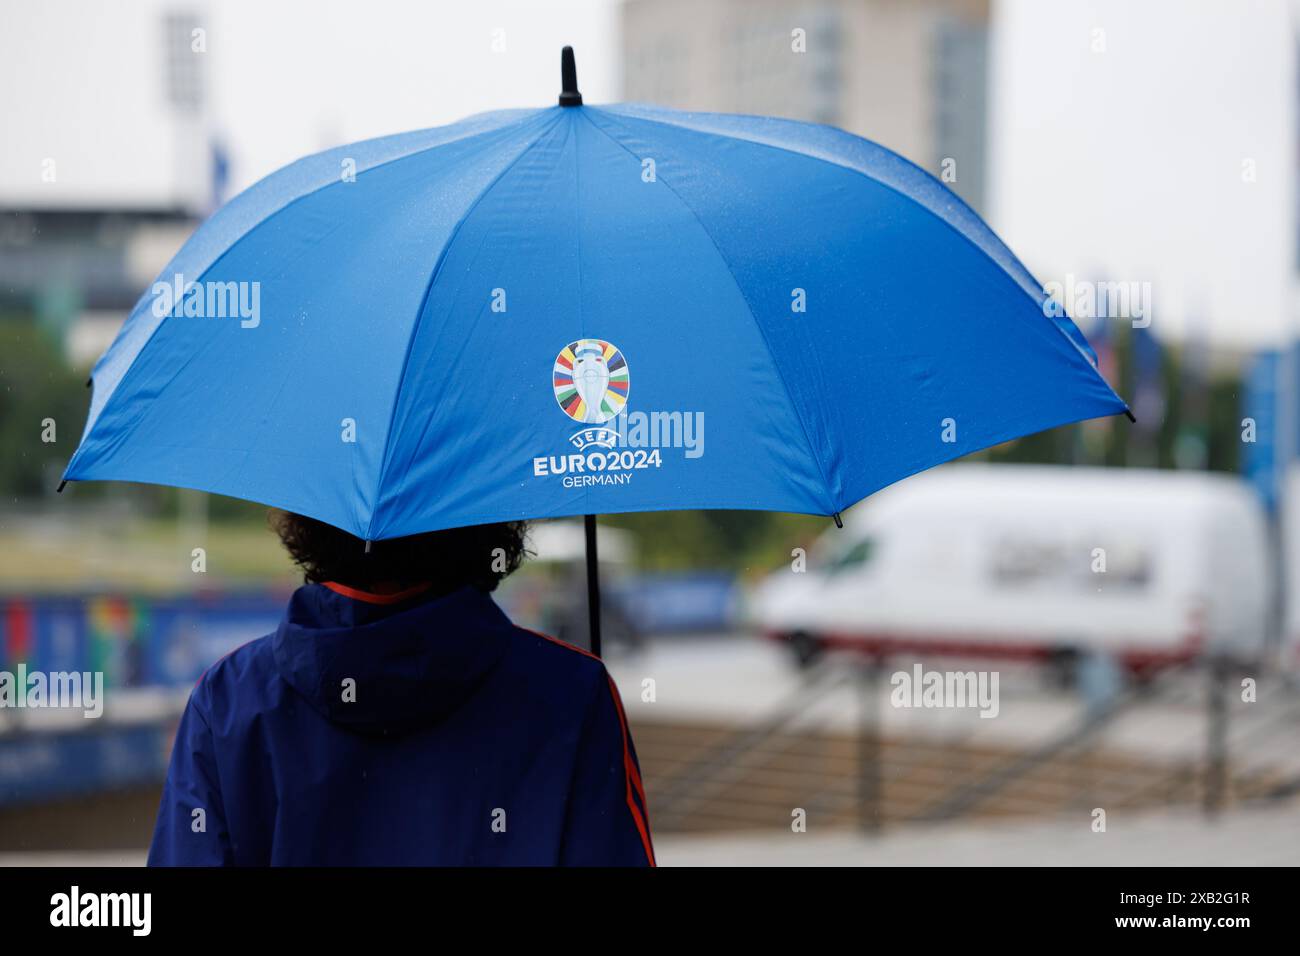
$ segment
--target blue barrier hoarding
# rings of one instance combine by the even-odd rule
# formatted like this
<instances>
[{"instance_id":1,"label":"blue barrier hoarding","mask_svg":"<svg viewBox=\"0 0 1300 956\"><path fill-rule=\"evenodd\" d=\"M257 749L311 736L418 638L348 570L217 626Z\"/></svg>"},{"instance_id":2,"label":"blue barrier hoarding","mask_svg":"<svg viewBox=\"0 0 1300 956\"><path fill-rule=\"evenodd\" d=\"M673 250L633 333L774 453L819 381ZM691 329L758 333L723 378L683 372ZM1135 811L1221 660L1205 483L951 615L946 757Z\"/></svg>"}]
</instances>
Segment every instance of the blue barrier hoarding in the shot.
<instances>
[{"instance_id":1,"label":"blue barrier hoarding","mask_svg":"<svg viewBox=\"0 0 1300 956\"><path fill-rule=\"evenodd\" d=\"M0 666L11 671L21 662L32 670L104 672L106 687L136 687L193 683L208 665L241 644L273 631L283 613L286 595L257 593L154 598L102 595L78 597L0 597Z\"/></svg>"}]
</instances>

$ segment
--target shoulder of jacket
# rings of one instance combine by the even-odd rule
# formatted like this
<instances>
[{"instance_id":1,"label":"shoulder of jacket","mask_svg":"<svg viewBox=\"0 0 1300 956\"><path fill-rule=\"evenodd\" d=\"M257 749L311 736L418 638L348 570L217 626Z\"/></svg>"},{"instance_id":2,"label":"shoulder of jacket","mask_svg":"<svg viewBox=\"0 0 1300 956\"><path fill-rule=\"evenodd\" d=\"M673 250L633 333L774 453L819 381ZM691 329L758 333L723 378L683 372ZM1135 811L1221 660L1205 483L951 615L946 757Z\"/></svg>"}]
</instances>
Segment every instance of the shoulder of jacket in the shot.
<instances>
[{"instance_id":1,"label":"shoulder of jacket","mask_svg":"<svg viewBox=\"0 0 1300 956\"><path fill-rule=\"evenodd\" d=\"M219 700L242 686L247 686L265 672L275 670L272 645L272 635L266 635L243 644L224 655L206 669L196 682L191 694L191 699L206 722L210 723L215 707L219 706Z\"/></svg>"},{"instance_id":2,"label":"shoulder of jacket","mask_svg":"<svg viewBox=\"0 0 1300 956\"><path fill-rule=\"evenodd\" d=\"M544 659L558 667L563 667L576 674L580 674L592 680L604 679L608 673L602 659L581 647L544 633L515 625L515 630L525 643L529 644Z\"/></svg>"}]
</instances>

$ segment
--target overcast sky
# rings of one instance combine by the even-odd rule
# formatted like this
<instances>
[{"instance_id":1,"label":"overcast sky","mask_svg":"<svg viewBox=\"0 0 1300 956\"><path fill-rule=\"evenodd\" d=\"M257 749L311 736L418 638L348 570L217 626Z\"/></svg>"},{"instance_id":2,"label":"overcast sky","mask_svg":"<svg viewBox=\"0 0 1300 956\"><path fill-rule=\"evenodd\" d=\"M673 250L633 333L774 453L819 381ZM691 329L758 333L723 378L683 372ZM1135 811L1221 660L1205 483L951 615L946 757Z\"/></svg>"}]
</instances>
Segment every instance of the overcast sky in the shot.
<instances>
[{"instance_id":1,"label":"overcast sky","mask_svg":"<svg viewBox=\"0 0 1300 956\"><path fill-rule=\"evenodd\" d=\"M1297 121L1296 35L1291 0L993 0L989 218L1040 279L1102 278L1151 283L1156 332L1176 338L1191 324L1233 344L1269 343L1295 324ZM581 88L590 103L619 99L620 49L618 0L428 0L194 0L6 0L0 43L0 202L144 204L193 165L160 83L161 9L196 9L207 32L210 120L230 148L234 186L241 187L305 153L356 139L449 122L471 113L504 106L549 106L558 92L558 51L565 42L577 47ZM58 184L41 182L42 162L58 159ZM1242 180L1248 162L1255 181Z\"/></svg>"},{"instance_id":2,"label":"overcast sky","mask_svg":"<svg viewBox=\"0 0 1300 956\"><path fill-rule=\"evenodd\" d=\"M233 187L241 188L306 153L358 139L440 125L486 109L554 105L560 88L559 55L565 43L577 50L580 85L589 102L618 100L621 71L617 0L219 0L4 0L0 39L0 203L154 206L186 161L176 140L204 140L181 128L187 117L166 102L163 18L166 11L188 11L205 32L204 65L209 84L207 120L229 147ZM41 181L42 162L56 159L57 183Z\"/></svg>"},{"instance_id":3,"label":"overcast sky","mask_svg":"<svg viewBox=\"0 0 1300 956\"><path fill-rule=\"evenodd\" d=\"M560 90L559 55L564 44L575 46L581 90L591 103L618 100L621 66L615 0L517 0L513 2L429 0L224 0L212 4L214 71L222 78L214 92L218 122L232 133L241 177L261 175L310 150L388 133L449 123L472 113L509 107L553 106Z\"/></svg>"},{"instance_id":4,"label":"overcast sky","mask_svg":"<svg viewBox=\"0 0 1300 956\"><path fill-rule=\"evenodd\" d=\"M1153 331L1175 337L1197 324L1219 341L1269 343L1295 323L1296 202L1298 85L1292 12L1282 0L1000 0L995 5L992 99L992 223L1042 282L1074 276L1152 283ZM1253 183L1242 178L1248 168L1255 170Z\"/></svg>"}]
</instances>

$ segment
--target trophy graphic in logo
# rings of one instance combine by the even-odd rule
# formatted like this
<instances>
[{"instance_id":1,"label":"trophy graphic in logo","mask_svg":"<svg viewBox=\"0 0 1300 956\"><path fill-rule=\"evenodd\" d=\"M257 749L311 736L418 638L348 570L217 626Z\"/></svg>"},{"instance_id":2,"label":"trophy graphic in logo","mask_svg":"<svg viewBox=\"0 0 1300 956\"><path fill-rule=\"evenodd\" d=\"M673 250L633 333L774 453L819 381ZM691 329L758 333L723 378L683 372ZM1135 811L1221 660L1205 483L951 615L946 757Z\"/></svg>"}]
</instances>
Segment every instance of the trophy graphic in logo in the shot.
<instances>
[{"instance_id":1,"label":"trophy graphic in logo","mask_svg":"<svg viewBox=\"0 0 1300 956\"><path fill-rule=\"evenodd\" d=\"M626 405L629 389L628 365L621 352L613 345L603 340L581 339L566 346L556 358L553 374L553 387L558 404L569 417L578 422L588 424L601 424L617 416Z\"/></svg>"}]
</instances>

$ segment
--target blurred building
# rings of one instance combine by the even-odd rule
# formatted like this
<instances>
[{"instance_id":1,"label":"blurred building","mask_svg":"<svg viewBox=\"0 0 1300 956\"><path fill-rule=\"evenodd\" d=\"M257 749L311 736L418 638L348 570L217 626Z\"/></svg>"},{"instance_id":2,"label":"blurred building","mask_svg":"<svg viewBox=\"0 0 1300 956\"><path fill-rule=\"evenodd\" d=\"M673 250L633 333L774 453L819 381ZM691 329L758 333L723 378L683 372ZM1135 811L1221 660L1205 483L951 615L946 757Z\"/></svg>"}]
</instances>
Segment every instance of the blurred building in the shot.
<instances>
[{"instance_id":1,"label":"blurred building","mask_svg":"<svg viewBox=\"0 0 1300 956\"><path fill-rule=\"evenodd\" d=\"M34 317L63 340L70 361L86 366L103 352L140 294L220 197L225 164L213 135L209 104L207 22L203 5L180 0L145 0L139 3L71 7L58 1L11 12L0 38L0 115L4 116L7 147L0 155L0 313ZM51 48L67 51L55 71L40 61ZM32 94L32 83L40 83L39 97Z\"/></svg>"},{"instance_id":2,"label":"blurred building","mask_svg":"<svg viewBox=\"0 0 1300 956\"><path fill-rule=\"evenodd\" d=\"M888 146L939 177L948 168L948 184L978 210L983 206L985 189L989 3L984 0L628 0L623 13L624 99L692 110L765 114L834 125Z\"/></svg>"}]
</instances>

